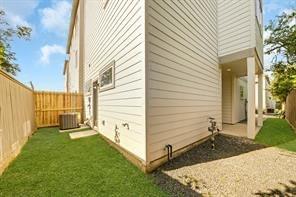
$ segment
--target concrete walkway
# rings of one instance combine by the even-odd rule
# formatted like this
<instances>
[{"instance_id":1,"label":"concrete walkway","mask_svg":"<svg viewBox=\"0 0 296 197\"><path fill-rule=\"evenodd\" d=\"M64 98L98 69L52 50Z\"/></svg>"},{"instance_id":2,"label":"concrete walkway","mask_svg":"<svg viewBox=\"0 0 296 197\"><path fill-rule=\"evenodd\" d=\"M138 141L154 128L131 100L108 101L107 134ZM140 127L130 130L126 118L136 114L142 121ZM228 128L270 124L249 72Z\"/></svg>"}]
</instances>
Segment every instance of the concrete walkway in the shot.
<instances>
[{"instance_id":1,"label":"concrete walkway","mask_svg":"<svg viewBox=\"0 0 296 197\"><path fill-rule=\"evenodd\" d=\"M98 133L98 132L94 130L88 130L84 131L71 133L69 135L71 140L72 139L77 139L91 136L99 134Z\"/></svg>"}]
</instances>

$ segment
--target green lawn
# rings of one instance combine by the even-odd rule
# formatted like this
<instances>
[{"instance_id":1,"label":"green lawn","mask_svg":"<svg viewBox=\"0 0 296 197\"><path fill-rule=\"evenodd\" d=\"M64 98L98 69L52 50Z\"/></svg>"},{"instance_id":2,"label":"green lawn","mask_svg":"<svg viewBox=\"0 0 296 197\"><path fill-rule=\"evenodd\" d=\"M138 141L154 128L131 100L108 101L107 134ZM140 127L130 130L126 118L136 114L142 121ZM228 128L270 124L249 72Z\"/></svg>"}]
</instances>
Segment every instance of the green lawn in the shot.
<instances>
[{"instance_id":1,"label":"green lawn","mask_svg":"<svg viewBox=\"0 0 296 197\"><path fill-rule=\"evenodd\" d=\"M154 184L152 178L142 172L132 164L125 159L122 155L110 146L101 138L97 136L76 140L70 140L67 133L58 133L58 128L49 128L45 129L40 129L29 141L25 146L21 153L0 178L0 196L98 196L167 196L167 194Z\"/></svg>"},{"instance_id":2,"label":"green lawn","mask_svg":"<svg viewBox=\"0 0 296 197\"><path fill-rule=\"evenodd\" d=\"M256 135L255 141L262 144L270 146L275 146L288 150L296 152L296 133L288 123L287 121L283 119L271 118L264 121L264 124L257 136Z\"/></svg>"}]
</instances>

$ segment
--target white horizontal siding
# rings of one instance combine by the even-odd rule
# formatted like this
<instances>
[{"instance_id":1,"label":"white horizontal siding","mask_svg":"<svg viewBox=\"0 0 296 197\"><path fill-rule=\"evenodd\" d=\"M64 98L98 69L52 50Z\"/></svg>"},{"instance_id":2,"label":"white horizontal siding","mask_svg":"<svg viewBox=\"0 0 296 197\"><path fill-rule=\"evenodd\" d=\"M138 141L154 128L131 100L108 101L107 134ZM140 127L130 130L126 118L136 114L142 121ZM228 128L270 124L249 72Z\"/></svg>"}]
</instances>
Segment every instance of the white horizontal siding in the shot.
<instances>
[{"instance_id":1,"label":"white horizontal siding","mask_svg":"<svg viewBox=\"0 0 296 197\"><path fill-rule=\"evenodd\" d=\"M251 8L252 4L253 5L251 0L218 0L218 25L219 49L218 53L220 57L231 54L251 48L252 42L252 38L251 34L252 30L251 24L251 13L252 15Z\"/></svg>"},{"instance_id":2,"label":"white horizontal siding","mask_svg":"<svg viewBox=\"0 0 296 197\"><path fill-rule=\"evenodd\" d=\"M115 59L115 88L98 94L98 124L99 132L114 142L115 132L115 125L120 129L120 143L118 144L144 161L146 157L145 115L145 72L144 51L144 0L126 1L109 1L104 10L100 1L86 0L86 31L86 38L85 42L86 46L85 60L87 64L85 71L85 81L92 80L94 81L98 79L100 70ZM129 123L129 130L121 125L124 123ZM105 120L105 126L101 123Z\"/></svg>"},{"instance_id":3,"label":"white horizontal siding","mask_svg":"<svg viewBox=\"0 0 296 197\"><path fill-rule=\"evenodd\" d=\"M207 130L208 124L208 117L214 117L221 123L221 76L218 64L217 49L217 6L215 1L202 0L198 1L150 0L147 5L148 13L147 20L148 30L147 34L148 54L148 129L148 161L152 161L166 154L164 148L166 144L172 144L174 150L184 147L202 138L209 134Z\"/></svg>"}]
</instances>

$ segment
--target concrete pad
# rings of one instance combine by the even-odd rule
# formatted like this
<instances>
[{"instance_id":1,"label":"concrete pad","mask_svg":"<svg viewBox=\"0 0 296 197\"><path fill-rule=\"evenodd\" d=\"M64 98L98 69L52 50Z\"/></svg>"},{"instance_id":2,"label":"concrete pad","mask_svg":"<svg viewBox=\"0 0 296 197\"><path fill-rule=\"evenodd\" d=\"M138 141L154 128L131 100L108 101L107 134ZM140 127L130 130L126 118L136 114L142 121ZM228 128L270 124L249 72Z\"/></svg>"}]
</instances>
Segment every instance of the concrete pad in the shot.
<instances>
[{"instance_id":1,"label":"concrete pad","mask_svg":"<svg viewBox=\"0 0 296 197\"><path fill-rule=\"evenodd\" d=\"M82 129L84 129L91 128L89 126L85 125L81 125L80 127L72 129L59 130L60 133L71 132L78 131Z\"/></svg>"},{"instance_id":2,"label":"concrete pad","mask_svg":"<svg viewBox=\"0 0 296 197\"><path fill-rule=\"evenodd\" d=\"M227 124L223 124L222 131L221 133L223 134L235 136L240 137L247 137L247 124L239 123L233 125Z\"/></svg>"},{"instance_id":3,"label":"concrete pad","mask_svg":"<svg viewBox=\"0 0 296 197\"><path fill-rule=\"evenodd\" d=\"M88 130L84 131L71 133L69 135L71 140L72 139L77 139L91 136L99 134L98 133L98 132L94 130Z\"/></svg>"}]
</instances>

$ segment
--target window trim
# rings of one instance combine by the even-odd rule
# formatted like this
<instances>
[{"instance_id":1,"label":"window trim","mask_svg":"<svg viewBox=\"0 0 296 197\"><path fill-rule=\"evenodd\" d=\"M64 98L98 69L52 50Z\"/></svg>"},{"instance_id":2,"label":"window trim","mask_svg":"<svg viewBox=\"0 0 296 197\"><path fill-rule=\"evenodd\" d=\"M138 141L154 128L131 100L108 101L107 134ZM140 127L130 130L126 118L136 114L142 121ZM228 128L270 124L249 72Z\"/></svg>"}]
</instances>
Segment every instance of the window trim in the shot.
<instances>
[{"instance_id":1,"label":"window trim","mask_svg":"<svg viewBox=\"0 0 296 197\"><path fill-rule=\"evenodd\" d=\"M115 61L113 60L112 62L107 65L102 69L100 70L99 75L99 92L102 92L115 88ZM112 71L112 83L105 86L106 87L101 87L101 80L102 74L110 69L111 67Z\"/></svg>"}]
</instances>

